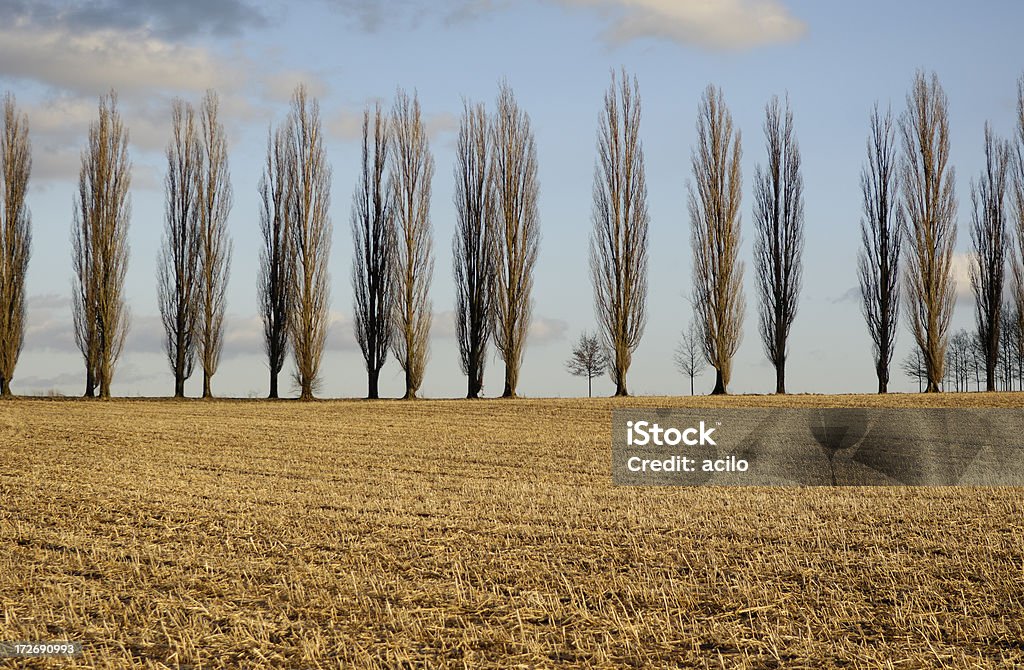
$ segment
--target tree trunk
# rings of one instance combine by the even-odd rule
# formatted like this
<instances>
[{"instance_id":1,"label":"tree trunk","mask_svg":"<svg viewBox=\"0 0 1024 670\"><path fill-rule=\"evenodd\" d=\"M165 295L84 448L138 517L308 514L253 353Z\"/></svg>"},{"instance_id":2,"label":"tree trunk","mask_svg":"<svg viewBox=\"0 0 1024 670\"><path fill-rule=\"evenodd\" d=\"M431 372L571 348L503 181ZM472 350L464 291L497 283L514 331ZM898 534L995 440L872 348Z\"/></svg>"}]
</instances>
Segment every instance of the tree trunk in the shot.
<instances>
[{"instance_id":1,"label":"tree trunk","mask_svg":"<svg viewBox=\"0 0 1024 670\"><path fill-rule=\"evenodd\" d=\"M776 374L776 394L786 394L785 385L785 360L783 359L775 362Z\"/></svg>"},{"instance_id":2,"label":"tree trunk","mask_svg":"<svg viewBox=\"0 0 1024 670\"><path fill-rule=\"evenodd\" d=\"M13 397L10 388L10 382L6 377L0 376L0 397L7 398Z\"/></svg>"},{"instance_id":3,"label":"tree trunk","mask_svg":"<svg viewBox=\"0 0 1024 670\"><path fill-rule=\"evenodd\" d=\"M694 376L692 373L690 376L691 396L694 396Z\"/></svg>"},{"instance_id":4,"label":"tree trunk","mask_svg":"<svg viewBox=\"0 0 1024 670\"><path fill-rule=\"evenodd\" d=\"M410 372L406 370L406 392L403 399L409 400L413 400L417 399L417 392L413 385L412 377Z\"/></svg>"},{"instance_id":5,"label":"tree trunk","mask_svg":"<svg viewBox=\"0 0 1024 670\"><path fill-rule=\"evenodd\" d=\"M84 393L84 397L91 398L95 397L95 381L93 373L91 369L87 369L85 389Z\"/></svg>"},{"instance_id":6,"label":"tree trunk","mask_svg":"<svg viewBox=\"0 0 1024 670\"><path fill-rule=\"evenodd\" d=\"M723 395L727 394L721 370L716 368L716 382L713 390L711 395Z\"/></svg>"},{"instance_id":7,"label":"tree trunk","mask_svg":"<svg viewBox=\"0 0 1024 670\"><path fill-rule=\"evenodd\" d=\"M304 380L301 387L300 398L301 401L310 401L314 399L314 396L311 384L308 380Z\"/></svg>"},{"instance_id":8,"label":"tree trunk","mask_svg":"<svg viewBox=\"0 0 1024 670\"><path fill-rule=\"evenodd\" d=\"M937 393L941 391L937 383L931 379L929 379L924 393Z\"/></svg>"},{"instance_id":9,"label":"tree trunk","mask_svg":"<svg viewBox=\"0 0 1024 670\"><path fill-rule=\"evenodd\" d=\"M593 377L589 376L589 373L588 376L588 398L592 398L592 381Z\"/></svg>"},{"instance_id":10,"label":"tree trunk","mask_svg":"<svg viewBox=\"0 0 1024 670\"><path fill-rule=\"evenodd\" d=\"M505 384L504 390L502 396L504 398L517 398L516 389L518 378L518 370L513 371L511 367L507 365L506 367Z\"/></svg>"},{"instance_id":11,"label":"tree trunk","mask_svg":"<svg viewBox=\"0 0 1024 670\"><path fill-rule=\"evenodd\" d=\"M268 398L273 399L278 399L278 373L271 372L270 377L270 389L269 393Z\"/></svg>"},{"instance_id":12,"label":"tree trunk","mask_svg":"<svg viewBox=\"0 0 1024 670\"><path fill-rule=\"evenodd\" d=\"M379 399L379 369L375 370L368 370L368 390L367 399Z\"/></svg>"},{"instance_id":13,"label":"tree trunk","mask_svg":"<svg viewBox=\"0 0 1024 670\"><path fill-rule=\"evenodd\" d=\"M211 377L206 370L204 370L203 379L203 387L202 398L212 398L213 396L211 388Z\"/></svg>"},{"instance_id":14,"label":"tree trunk","mask_svg":"<svg viewBox=\"0 0 1024 670\"><path fill-rule=\"evenodd\" d=\"M182 375L176 372L175 377L175 385L174 398L184 398L184 385L185 381Z\"/></svg>"},{"instance_id":15,"label":"tree trunk","mask_svg":"<svg viewBox=\"0 0 1024 670\"><path fill-rule=\"evenodd\" d=\"M476 365L472 364L469 369L469 373L467 379L467 399L478 399L482 389L482 385L479 372ZM470 359L474 359L472 355Z\"/></svg>"},{"instance_id":16,"label":"tree trunk","mask_svg":"<svg viewBox=\"0 0 1024 670\"><path fill-rule=\"evenodd\" d=\"M616 384L615 397L628 397L629 394L626 385L624 378L620 378L620 379Z\"/></svg>"}]
</instances>

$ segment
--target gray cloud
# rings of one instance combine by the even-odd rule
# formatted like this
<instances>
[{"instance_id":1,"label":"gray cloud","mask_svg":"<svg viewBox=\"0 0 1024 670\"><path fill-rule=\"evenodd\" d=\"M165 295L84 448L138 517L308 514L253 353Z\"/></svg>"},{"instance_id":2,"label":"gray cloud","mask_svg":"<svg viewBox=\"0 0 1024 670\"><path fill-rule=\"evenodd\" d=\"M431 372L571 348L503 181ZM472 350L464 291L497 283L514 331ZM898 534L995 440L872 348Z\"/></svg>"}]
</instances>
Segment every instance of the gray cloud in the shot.
<instances>
[{"instance_id":1,"label":"gray cloud","mask_svg":"<svg viewBox=\"0 0 1024 670\"><path fill-rule=\"evenodd\" d=\"M568 328L568 323L562 319L534 316L531 320L527 338L528 345L541 345L565 339ZM432 337L441 340L455 340L457 336L455 313L452 309L434 313L431 332Z\"/></svg>"},{"instance_id":2,"label":"gray cloud","mask_svg":"<svg viewBox=\"0 0 1024 670\"><path fill-rule=\"evenodd\" d=\"M21 0L0 0L0 14L9 17L11 24L44 24L62 27L74 32L110 29L129 31L144 30L159 37L170 39L180 39L201 35L238 35L247 29L267 26L267 17L257 8L242 0L177 0L170 2L163 0L108 0L97 2L58 1L54 2L29 2Z\"/></svg>"},{"instance_id":3,"label":"gray cloud","mask_svg":"<svg viewBox=\"0 0 1024 670\"><path fill-rule=\"evenodd\" d=\"M716 50L744 49L758 46L795 41L806 33L806 24L792 16L780 0L612 0L546 0L549 4L596 13L607 21L603 37L608 43L616 45L639 39L651 38ZM398 20L402 25L418 25L430 18L447 25L469 20L509 7L512 3L501 0L458 0L442 4L416 0L331 0L331 5L367 32L379 31Z\"/></svg>"}]
</instances>

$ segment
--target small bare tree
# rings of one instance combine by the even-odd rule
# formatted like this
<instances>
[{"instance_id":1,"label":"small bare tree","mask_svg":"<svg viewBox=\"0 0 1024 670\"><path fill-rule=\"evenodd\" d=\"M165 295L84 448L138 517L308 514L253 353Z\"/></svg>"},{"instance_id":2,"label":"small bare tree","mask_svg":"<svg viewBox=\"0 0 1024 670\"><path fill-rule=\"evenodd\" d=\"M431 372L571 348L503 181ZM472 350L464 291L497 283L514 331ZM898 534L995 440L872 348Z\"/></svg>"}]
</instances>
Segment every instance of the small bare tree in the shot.
<instances>
[{"instance_id":1,"label":"small bare tree","mask_svg":"<svg viewBox=\"0 0 1024 670\"><path fill-rule=\"evenodd\" d=\"M362 156L360 182L353 196L351 224L354 248L352 279L355 307L355 334L363 355L368 377L368 399L379 398L379 374L386 360L392 340L395 272L394 257L397 241L394 219L393 196L385 181L389 147L389 127L387 118L378 102L372 117L368 110L364 112Z\"/></svg>"},{"instance_id":2,"label":"small bare tree","mask_svg":"<svg viewBox=\"0 0 1024 670\"><path fill-rule=\"evenodd\" d=\"M695 324L691 323L682 333L681 339L675 351L674 360L677 368L681 373L689 378L690 384L691 396L694 396L694 383L695 377L701 374L706 367L706 361L703 344L703 340Z\"/></svg>"},{"instance_id":3,"label":"small bare tree","mask_svg":"<svg viewBox=\"0 0 1024 670\"><path fill-rule=\"evenodd\" d=\"M996 391L996 371L1002 322L1003 288L1007 260L1006 199L1010 157L1010 144L996 138L986 122L985 129L985 148L986 164L978 181L971 184L971 196L973 208L971 234L974 252L970 268L970 280L975 297L977 337L984 359L987 391Z\"/></svg>"},{"instance_id":4,"label":"small bare tree","mask_svg":"<svg viewBox=\"0 0 1024 670\"><path fill-rule=\"evenodd\" d=\"M955 294L951 263L956 234L956 218L957 203L954 191L955 172L949 161L948 101L935 73L929 79L919 70L907 100L908 109L899 124L903 142L903 155L900 180L903 193L903 206L910 230L910 251L906 265L907 298L912 330L928 371L926 392L938 392L943 375L947 334L953 311Z\"/></svg>"},{"instance_id":5,"label":"small bare tree","mask_svg":"<svg viewBox=\"0 0 1024 670\"><path fill-rule=\"evenodd\" d=\"M566 363L566 368L572 375L588 378L588 397L592 397L592 380L604 374L610 363L610 357L596 335L593 335L583 332L577 343L573 348L571 356Z\"/></svg>"},{"instance_id":6,"label":"small bare tree","mask_svg":"<svg viewBox=\"0 0 1024 670\"><path fill-rule=\"evenodd\" d=\"M117 95L112 92L100 98L97 120L90 125L88 145L82 156L79 183L72 234L75 287L73 305L76 341L86 363L86 396L93 396L98 385L100 397L109 398L113 374L127 335L129 316L123 293L129 251L127 235L130 216L129 190L131 165L128 154L128 134L117 108Z\"/></svg>"},{"instance_id":7,"label":"small bare tree","mask_svg":"<svg viewBox=\"0 0 1024 670\"><path fill-rule=\"evenodd\" d=\"M862 203L864 216L861 220L862 246L858 256L858 270L863 312L873 344L876 376L878 380L878 394L887 393L898 323L900 296L899 273L900 256L905 229L903 211L897 202L899 187L893 120L890 109L882 118L876 105L871 116L869 138L867 142L867 160L861 172Z\"/></svg>"},{"instance_id":8,"label":"small bare tree","mask_svg":"<svg viewBox=\"0 0 1024 670\"><path fill-rule=\"evenodd\" d=\"M202 150L196 126L194 108L177 99L172 104L172 138L166 149L168 170L165 180L165 222L163 238L157 264L159 309L165 333L166 354L174 377L174 397L183 398L185 381L190 377L195 363L197 326L200 313L200 281L199 268L201 245L198 184Z\"/></svg>"},{"instance_id":9,"label":"small bare tree","mask_svg":"<svg viewBox=\"0 0 1024 670\"><path fill-rule=\"evenodd\" d=\"M293 197L289 212L295 267L292 276L293 314L289 321L291 345L296 367L295 380L302 400L312 400L320 384L320 368L327 335L330 296L328 264L331 242L332 227L328 212L330 200L331 171L324 152L318 100L309 97L305 85L299 85L293 93L288 125L288 141L291 145Z\"/></svg>"},{"instance_id":10,"label":"small bare tree","mask_svg":"<svg viewBox=\"0 0 1024 670\"><path fill-rule=\"evenodd\" d=\"M539 249L540 233L537 203L539 188L535 142L528 114L520 109L508 84L502 83L497 101L494 123L492 127L492 153L491 166L496 210L494 240L494 333L495 345L505 365L505 383L502 397L516 397L521 364L532 314L533 273Z\"/></svg>"},{"instance_id":11,"label":"small bare tree","mask_svg":"<svg viewBox=\"0 0 1024 670\"><path fill-rule=\"evenodd\" d=\"M286 129L282 126L268 133L267 155L259 187L261 199L260 226L263 245L261 249L257 291L270 377L269 398L279 398L278 377L287 355L288 337L294 300L293 293L294 253L291 229L291 204L294 197L293 173L294 149Z\"/></svg>"},{"instance_id":12,"label":"small bare tree","mask_svg":"<svg viewBox=\"0 0 1024 670\"><path fill-rule=\"evenodd\" d=\"M765 107L764 128L768 161L764 170L758 165L755 170L755 201L754 212L755 232L755 267L760 297L760 318L761 334L766 354L776 371L776 394L785 394L785 371L789 333L797 310L802 274L802 257L804 242L804 220L803 187L799 146L793 132L793 116L787 99L784 114L777 95Z\"/></svg>"},{"instance_id":13,"label":"small bare tree","mask_svg":"<svg viewBox=\"0 0 1024 670\"><path fill-rule=\"evenodd\" d=\"M694 258L693 279L693 303L707 361L716 369L716 381L712 394L725 394L731 377L732 359L740 344L745 303L742 285L743 265L738 256L741 239L740 216L741 194L741 135L738 129L734 132L732 118L724 102L721 91L710 84L702 97L696 122L698 141L691 158L693 181L688 184L692 250Z\"/></svg>"},{"instance_id":14,"label":"small bare tree","mask_svg":"<svg viewBox=\"0 0 1024 670\"><path fill-rule=\"evenodd\" d=\"M927 379L927 370L925 369L924 362L920 349L915 347L912 351L908 352L901 365L902 371L909 377L917 381L919 393L924 391L924 383Z\"/></svg>"},{"instance_id":15,"label":"small bare tree","mask_svg":"<svg viewBox=\"0 0 1024 670\"><path fill-rule=\"evenodd\" d=\"M429 352L429 335L432 319L432 304L429 297L434 268L432 230L429 211L434 164L425 127L422 122L419 102L416 94L411 98L402 90L398 90L392 114L393 132L392 168L390 182L393 193L398 242L396 249L395 318L394 353L405 373L406 384L405 399L415 399L422 383Z\"/></svg>"},{"instance_id":16,"label":"small bare tree","mask_svg":"<svg viewBox=\"0 0 1024 670\"><path fill-rule=\"evenodd\" d=\"M598 131L598 158L594 176L592 217L594 226L590 245L590 266L595 298L595 307L605 346L612 358L610 372L616 387L615 396L628 396L626 377L633 353L638 346L646 323L648 239L649 219L643 148L639 138L641 103L637 78L630 79L623 68L621 85L613 72L610 86L605 95Z\"/></svg>"},{"instance_id":17,"label":"small bare tree","mask_svg":"<svg viewBox=\"0 0 1024 670\"><path fill-rule=\"evenodd\" d=\"M212 397L211 381L219 365L223 339L227 287L230 271L232 244L226 225L233 198L228 161L228 149L225 129L219 118L219 98L212 90L206 93L199 113L201 156L197 187L200 241L199 296L200 303L197 333L197 348L203 372L203 398Z\"/></svg>"},{"instance_id":18,"label":"small bare tree","mask_svg":"<svg viewBox=\"0 0 1024 670\"><path fill-rule=\"evenodd\" d=\"M482 390L488 340L492 330L493 292L493 258L494 204L489 162L490 140L488 118L483 104L471 105L466 102L461 120L457 148L454 203L457 215L457 225L453 241L453 272L456 290L456 323L462 371L468 378L467 398L477 398Z\"/></svg>"},{"instance_id":19,"label":"small bare tree","mask_svg":"<svg viewBox=\"0 0 1024 670\"><path fill-rule=\"evenodd\" d=\"M7 94L3 97L2 126L0 133L0 397L11 397L10 386L23 345L26 325L25 284L31 245L31 219L26 199L32 164L28 116L18 111L13 95Z\"/></svg>"}]
</instances>

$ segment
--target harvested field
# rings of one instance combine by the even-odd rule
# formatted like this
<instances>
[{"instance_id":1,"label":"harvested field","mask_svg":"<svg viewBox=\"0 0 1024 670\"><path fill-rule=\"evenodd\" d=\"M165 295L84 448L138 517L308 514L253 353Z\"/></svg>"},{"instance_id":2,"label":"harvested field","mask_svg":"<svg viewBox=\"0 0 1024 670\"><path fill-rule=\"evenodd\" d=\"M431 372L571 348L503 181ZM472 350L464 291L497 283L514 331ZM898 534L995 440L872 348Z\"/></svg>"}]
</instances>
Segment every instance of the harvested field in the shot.
<instances>
[{"instance_id":1,"label":"harvested field","mask_svg":"<svg viewBox=\"0 0 1024 670\"><path fill-rule=\"evenodd\" d=\"M0 404L0 640L79 640L85 651L78 659L22 662L27 667L291 667L499 666L892 667L1007 667L1024 664L1024 489L613 488L609 476L610 409L619 406L1024 406L1024 394L911 395L479 401L326 401L17 400Z\"/></svg>"}]
</instances>

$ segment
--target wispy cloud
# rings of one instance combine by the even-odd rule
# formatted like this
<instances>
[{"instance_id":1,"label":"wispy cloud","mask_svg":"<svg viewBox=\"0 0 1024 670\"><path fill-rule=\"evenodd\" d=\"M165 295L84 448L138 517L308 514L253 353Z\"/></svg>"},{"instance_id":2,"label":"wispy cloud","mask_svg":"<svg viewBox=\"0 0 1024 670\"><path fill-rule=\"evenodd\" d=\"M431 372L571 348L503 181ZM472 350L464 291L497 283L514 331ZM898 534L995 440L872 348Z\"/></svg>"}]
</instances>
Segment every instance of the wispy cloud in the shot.
<instances>
[{"instance_id":1,"label":"wispy cloud","mask_svg":"<svg viewBox=\"0 0 1024 670\"><path fill-rule=\"evenodd\" d=\"M716 50L734 50L795 41L806 33L807 28L804 22L792 15L780 0L546 0L549 4L597 13L608 21L602 37L610 44L617 45L639 39L661 39L680 44ZM512 6L511 2L499 0L457 0L453 2L439 3L417 0L332 0L332 5L366 31L378 31L399 21L402 26L417 25L430 17L447 25L473 19Z\"/></svg>"},{"instance_id":2,"label":"wispy cloud","mask_svg":"<svg viewBox=\"0 0 1024 670\"><path fill-rule=\"evenodd\" d=\"M779 0L556 0L560 5L597 11L609 18L604 37L610 44L620 44L642 38L662 39L680 44L718 50L744 49L761 46L795 41L804 35L807 29L804 23L791 14Z\"/></svg>"}]
</instances>

